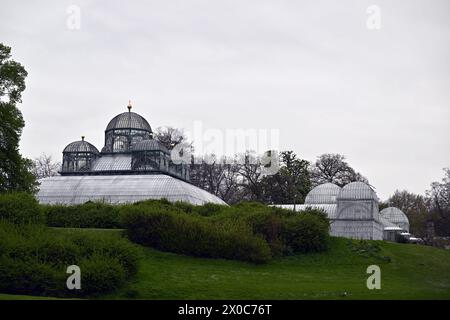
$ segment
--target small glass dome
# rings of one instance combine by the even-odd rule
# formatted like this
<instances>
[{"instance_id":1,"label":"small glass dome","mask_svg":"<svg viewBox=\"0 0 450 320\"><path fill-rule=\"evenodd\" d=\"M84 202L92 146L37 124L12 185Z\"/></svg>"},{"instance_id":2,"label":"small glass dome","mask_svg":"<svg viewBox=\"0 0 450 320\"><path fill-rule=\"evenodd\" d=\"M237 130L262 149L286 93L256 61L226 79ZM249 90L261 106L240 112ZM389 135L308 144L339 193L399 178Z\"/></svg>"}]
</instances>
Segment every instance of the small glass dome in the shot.
<instances>
[{"instance_id":1,"label":"small glass dome","mask_svg":"<svg viewBox=\"0 0 450 320\"><path fill-rule=\"evenodd\" d=\"M402 228L406 231L409 232L409 220L405 213L404 213L399 209L395 207L390 207L383 209L380 213L381 217L398 226Z\"/></svg>"},{"instance_id":2,"label":"small glass dome","mask_svg":"<svg viewBox=\"0 0 450 320\"><path fill-rule=\"evenodd\" d=\"M351 182L343 187L338 195L338 199L349 200L372 200L379 201L375 191L367 184L363 182Z\"/></svg>"},{"instance_id":3,"label":"small glass dome","mask_svg":"<svg viewBox=\"0 0 450 320\"><path fill-rule=\"evenodd\" d=\"M98 150L95 146L88 142L84 140L84 137L82 137L82 140L73 142L68 145L64 148L63 153L88 153L99 154Z\"/></svg>"},{"instance_id":4,"label":"small glass dome","mask_svg":"<svg viewBox=\"0 0 450 320\"><path fill-rule=\"evenodd\" d=\"M341 189L340 187L332 183L326 183L318 186L311 190L306 197L305 204L335 204L337 203L336 199Z\"/></svg>"},{"instance_id":5,"label":"small glass dome","mask_svg":"<svg viewBox=\"0 0 450 320\"><path fill-rule=\"evenodd\" d=\"M85 141L83 135L82 140L73 142L66 146L63 151L63 161L61 171L61 173L68 173L83 172L90 171L93 161L98 158L100 154L97 148L89 142Z\"/></svg>"}]
</instances>

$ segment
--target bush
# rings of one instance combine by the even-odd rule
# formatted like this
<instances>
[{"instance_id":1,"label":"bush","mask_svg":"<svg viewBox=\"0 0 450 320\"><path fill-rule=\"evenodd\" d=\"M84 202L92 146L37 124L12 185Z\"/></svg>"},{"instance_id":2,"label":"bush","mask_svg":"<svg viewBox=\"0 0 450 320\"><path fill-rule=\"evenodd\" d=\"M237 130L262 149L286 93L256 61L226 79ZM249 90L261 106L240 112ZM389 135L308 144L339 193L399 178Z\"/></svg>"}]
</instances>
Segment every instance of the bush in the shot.
<instances>
[{"instance_id":1,"label":"bush","mask_svg":"<svg viewBox=\"0 0 450 320\"><path fill-rule=\"evenodd\" d=\"M37 201L32 194L24 193L7 193L5 194L0 194L0 220L7 221L17 224L43 223L44 219L41 210Z\"/></svg>"},{"instance_id":2,"label":"bush","mask_svg":"<svg viewBox=\"0 0 450 320\"><path fill-rule=\"evenodd\" d=\"M321 217L313 213L303 212L297 215L285 218L283 222L282 239L288 251L294 253L303 253L323 251L327 249L329 238L329 224Z\"/></svg>"},{"instance_id":3,"label":"bush","mask_svg":"<svg viewBox=\"0 0 450 320\"><path fill-rule=\"evenodd\" d=\"M41 225L18 226L7 222L0 222L0 291L8 293L70 297L92 295L112 291L120 286L137 272L139 255L138 249L128 241L115 234L105 233L92 233L64 230L53 230ZM65 271L69 265L78 265L81 269L81 290L67 290L66 281L69 275Z\"/></svg>"},{"instance_id":4,"label":"bush","mask_svg":"<svg viewBox=\"0 0 450 320\"><path fill-rule=\"evenodd\" d=\"M112 257L108 255L106 256L99 254L93 254L93 255L80 261L79 265L81 272L81 295L96 295L100 293L107 292L113 288L117 288L124 284L127 273L124 266L119 259Z\"/></svg>"},{"instance_id":5,"label":"bush","mask_svg":"<svg viewBox=\"0 0 450 320\"><path fill-rule=\"evenodd\" d=\"M59 227L84 228L120 228L120 218L117 214L117 211L115 206L99 202L88 202L84 204L71 206L57 205L48 205L42 206L48 226Z\"/></svg>"},{"instance_id":6,"label":"bush","mask_svg":"<svg viewBox=\"0 0 450 320\"><path fill-rule=\"evenodd\" d=\"M131 204L114 206L101 203L90 203L74 206L44 206L48 225L62 227L111 228L127 228L128 235L132 241L166 251L203 257L235 259L256 262L266 261L272 256L281 256L287 254L313 252L327 249L329 222L325 213L319 210L309 209L299 213L254 202L243 202L233 206L210 204L198 206L183 202L172 203L163 198L162 200L148 200Z\"/></svg>"},{"instance_id":7,"label":"bush","mask_svg":"<svg viewBox=\"0 0 450 320\"><path fill-rule=\"evenodd\" d=\"M267 262L271 256L269 247L263 239L243 230L226 228L215 224L201 217L189 215L183 212L175 213L168 209L149 210L149 208L134 206L136 207L122 207L122 214L129 238L133 241L143 245L150 246L165 251L209 258L221 258L241 260L257 263Z\"/></svg>"},{"instance_id":8,"label":"bush","mask_svg":"<svg viewBox=\"0 0 450 320\"><path fill-rule=\"evenodd\" d=\"M262 236L269 245L273 256L279 256L288 254L316 252L326 250L328 246L329 232L329 221L325 212L315 209L308 209L298 213L292 211L274 207L270 207L257 203L248 202L239 204L227 212L211 217L216 222L222 224L230 224L231 220L236 225L243 224L248 225L254 234Z\"/></svg>"}]
</instances>

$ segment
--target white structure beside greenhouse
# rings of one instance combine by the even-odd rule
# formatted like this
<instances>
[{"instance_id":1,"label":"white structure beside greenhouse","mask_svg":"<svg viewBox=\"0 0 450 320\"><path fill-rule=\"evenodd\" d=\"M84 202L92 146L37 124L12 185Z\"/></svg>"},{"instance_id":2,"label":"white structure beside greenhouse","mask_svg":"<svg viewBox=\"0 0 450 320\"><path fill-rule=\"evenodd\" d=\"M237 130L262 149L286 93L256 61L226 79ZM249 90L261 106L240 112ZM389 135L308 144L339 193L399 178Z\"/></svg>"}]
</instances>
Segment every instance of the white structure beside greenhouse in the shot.
<instances>
[{"instance_id":1,"label":"white structure beside greenhouse","mask_svg":"<svg viewBox=\"0 0 450 320\"><path fill-rule=\"evenodd\" d=\"M358 239L385 240L395 241L396 235L405 232L409 232L409 221L405 214L397 208L390 207L385 209L380 212L378 206L379 200L374 190L368 185L362 182L353 182L346 185L342 188L332 183L326 183L318 186L311 190L305 199L305 204L297 205L277 205L275 206L298 211L302 211L309 208L321 209L326 212L331 223L330 228L330 234L334 236Z\"/></svg>"}]
</instances>

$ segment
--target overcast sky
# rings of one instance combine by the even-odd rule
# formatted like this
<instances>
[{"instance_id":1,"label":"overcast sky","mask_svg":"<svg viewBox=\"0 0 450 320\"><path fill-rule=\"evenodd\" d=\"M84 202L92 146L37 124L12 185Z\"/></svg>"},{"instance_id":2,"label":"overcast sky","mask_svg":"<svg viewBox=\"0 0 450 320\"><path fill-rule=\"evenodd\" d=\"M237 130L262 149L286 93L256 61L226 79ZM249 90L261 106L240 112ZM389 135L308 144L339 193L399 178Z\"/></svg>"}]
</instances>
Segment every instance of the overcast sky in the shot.
<instances>
[{"instance_id":1,"label":"overcast sky","mask_svg":"<svg viewBox=\"0 0 450 320\"><path fill-rule=\"evenodd\" d=\"M0 41L12 48L13 58L25 66L29 74L21 107L26 123L21 142L21 153L32 158L44 152L59 160L64 146L83 135L99 149L104 145L104 129L111 117L126 110L127 100L132 99L134 111L144 116L154 128L166 125L191 130L194 121L201 120L205 129L274 129L280 132L280 148L293 150L301 157L311 161L323 153L342 153L352 166L367 177L381 198L385 199L398 188L423 193L432 181L439 180L443 175L442 168L450 166L450 0L334 1L247 1L186 1L43 1L2 1L0 15ZM372 15L366 11L371 4L381 9L381 29L368 29L366 21ZM80 29L69 29L72 15L66 12L71 4L81 9Z\"/></svg>"}]
</instances>

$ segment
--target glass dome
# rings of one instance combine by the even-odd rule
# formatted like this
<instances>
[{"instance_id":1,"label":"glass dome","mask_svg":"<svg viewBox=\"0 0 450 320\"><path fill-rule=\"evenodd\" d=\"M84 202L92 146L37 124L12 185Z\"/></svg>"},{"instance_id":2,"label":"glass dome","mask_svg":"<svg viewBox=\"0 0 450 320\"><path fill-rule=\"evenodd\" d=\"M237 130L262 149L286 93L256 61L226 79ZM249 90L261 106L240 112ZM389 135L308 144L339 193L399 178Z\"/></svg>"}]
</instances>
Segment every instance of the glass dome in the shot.
<instances>
[{"instance_id":1,"label":"glass dome","mask_svg":"<svg viewBox=\"0 0 450 320\"><path fill-rule=\"evenodd\" d=\"M84 152L96 154L100 154L98 150L95 146L88 142L84 140L84 137L82 137L82 140L73 142L68 145L64 148L63 153L77 153Z\"/></svg>"},{"instance_id":2,"label":"glass dome","mask_svg":"<svg viewBox=\"0 0 450 320\"><path fill-rule=\"evenodd\" d=\"M349 200L373 200L378 201L378 198L374 190L367 184L363 182L353 182L344 186L341 190L338 196L338 199Z\"/></svg>"},{"instance_id":3,"label":"glass dome","mask_svg":"<svg viewBox=\"0 0 450 320\"><path fill-rule=\"evenodd\" d=\"M337 203L336 199L341 189L340 187L332 183L326 183L318 186L311 190L306 197L305 204L335 204Z\"/></svg>"},{"instance_id":4,"label":"glass dome","mask_svg":"<svg viewBox=\"0 0 450 320\"><path fill-rule=\"evenodd\" d=\"M108 124L105 131L120 129L128 129L141 130L145 131L152 132L151 126L150 125L145 118L136 113L129 111L130 112L125 112L118 115L113 118Z\"/></svg>"},{"instance_id":5,"label":"glass dome","mask_svg":"<svg viewBox=\"0 0 450 320\"><path fill-rule=\"evenodd\" d=\"M85 203L87 201L104 201L112 204L129 203L150 199L160 199L164 198L173 202L182 201L197 205L208 203L212 203L226 205L224 201L212 194L191 184L168 175L160 174L149 174L147 175L86 175L58 176L41 179L39 190L37 197L40 203L47 204L64 204L69 205Z\"/></svg>"},{"instance_id":6,"label":"glass dome","mask_svg":"<svg viewBox=\"0 0 450 320\"><path fill-rule=\"evenodd\" d=\"M95 146L85 140L83 135L82 140L73 142L66 146L63 151L63 161L61 171L61 173L79 172L83 172L90 171L92 164L100 155L99 151Z\"/></svg>"},{"instance_id":7,"label":"glass dome","mask_svg":"<svg viewBox=\"0 0 450 320\"><path fill-rule=\"evenodd\" d=\"M105 145L102 149L102 153L118 153L131 152L133 143L134 144L144 140L150 140L152 137L152 130L150 125L145 118L138 114L131 111L131 105L128 105L128 111L115 116L108 124L105 131Z\"/></svg>"},{"instance_id":8,"label":"glass dome","mask_svg":"<svg viewBox=\"0 0 450 320\"><path fill-rule=\"evenodd\" d=\"M381 217L382 217L392 223L400 227L406 231L409 232L409 220L405 213L404 213L399 209L395 207L390 207L383 209L380 213Z\"/></svg>"}]
</instances>

